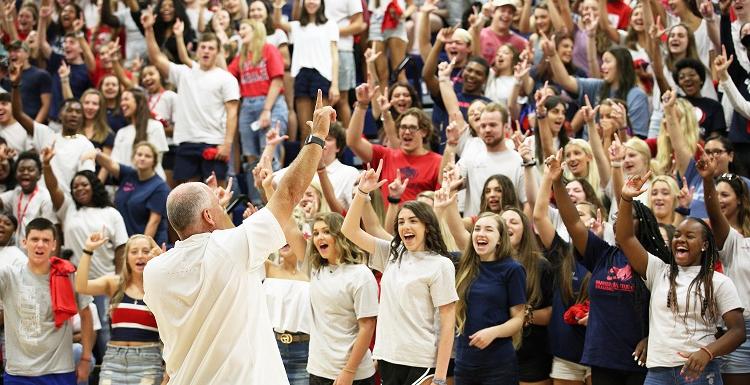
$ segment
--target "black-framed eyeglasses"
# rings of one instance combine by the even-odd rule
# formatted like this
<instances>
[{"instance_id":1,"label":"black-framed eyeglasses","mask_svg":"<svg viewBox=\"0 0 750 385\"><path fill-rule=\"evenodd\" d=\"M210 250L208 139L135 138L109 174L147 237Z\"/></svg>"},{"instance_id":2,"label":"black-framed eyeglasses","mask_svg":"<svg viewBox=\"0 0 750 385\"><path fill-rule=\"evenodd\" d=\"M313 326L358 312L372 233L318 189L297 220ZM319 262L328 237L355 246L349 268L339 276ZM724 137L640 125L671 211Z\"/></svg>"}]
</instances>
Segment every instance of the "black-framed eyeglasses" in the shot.
<instances>
[{"instance_id":1,"label":"black-framed eyeglasses","mask_svg":"<svg viewBox=\"0 0 750 385\"><path fill-rule=\"evenodd\" d=\"M400 125L398 128L403 131L416 132L420 130L420 128L419 126L411 125Z\"/></svg>"}]
</instances>

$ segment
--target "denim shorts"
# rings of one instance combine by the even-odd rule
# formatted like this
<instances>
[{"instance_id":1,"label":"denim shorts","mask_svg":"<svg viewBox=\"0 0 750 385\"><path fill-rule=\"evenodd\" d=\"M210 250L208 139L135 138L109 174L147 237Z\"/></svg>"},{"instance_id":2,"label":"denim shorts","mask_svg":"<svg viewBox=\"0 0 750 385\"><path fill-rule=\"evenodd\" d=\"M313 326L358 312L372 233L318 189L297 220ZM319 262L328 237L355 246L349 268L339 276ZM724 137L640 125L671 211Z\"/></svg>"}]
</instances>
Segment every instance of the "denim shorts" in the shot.
<instances>
[{"instance_id":1,"label":"denim shorts","mask_svg":"<svg viewBox=\"0 0 750 385\"><path fill-rule=\"evenodd\" d=\"M719 358L721 363L721 373L734 374L745 374L750 373L750 338L749 338L733 352ZM745 326L747 335L750 335L750 320L745 319Z\"/></svg>"},{"instance_id":2,"label":"denim shorts","mask_svg":"<svg viewBox=\"0 0 750 385\"><path fill-rule=\"evenodd\" d=\"M402 40L408 43L408 39L404 21L400 21L396 28L382 31L382 25L384 18L384 14L380 14L376 12L371 14L369 34L369 40L374 41L379 41L384 42L392 38L397 38Z\"/></svg>"},{"instance_id":3,"label":"denim shorts","mask_svg":"<svg viewBox=\"0 0 750 385\"><path fill-rule=\"evenodd\" d=\"M649 368L645 380L644 385L722 385L723 383L720 373L718 360L714 360L709 362L699 378L689 382L679 373L684 366L670 367L663 367Z\"/></svg>"},{"instance_id":4,"label":"denim shorts","mask_svg":"<svg viewBox=\"0 0 750 385\"><path fill-rule=\"evenodd\" d=\"M343 51L339 50L339 80L338 87L341 92L350 90L356 88L356 66L353 51Z\"/></svg>"},{"instance_id":5,"label":"denim shorts","mask_svg":"<svg viewBox=\"0 0 750 385\"><path fill-rule=\"evenodd\" d=\"M331 86L331 82L323 76L316 70L311 68L301 68L297 75L294 77L294 91L296 97L305 97L313 99L317 98L317 89L321 90L324 98L327 98Z\"/></svg>"},{"instance_id":6,"label":"denim shorts","mask_svg":"<svg viewBox=\"0 0 750 385\"><path fill-rule=\"evenodd\" d=\"M259 157L262 153L266 143L266 135L268 128L252 131L251 124L259 120L266 100L265 96L243 98L239 115L239 130L243 155ZM278 121L280 124L280 130L279 135L285 135L287 131L288 121L288 107L283 96L279 96L273 106L271 112L271 119L270 128L275 127ZM275 158L276 162L280 156L280 152L281 146L279 146Z\"/></svg>"},{"instance_id":7,"label":"denim shorts","mask_svg":"<svg viewBox=\"0 0 750 385\"><path fill-rule=\"evenodd\" d=\"M290 385L309 385L309 375L306 369L307 365L309 350L309 341L297 342L286 344L277 340L277 343L288 380Z\"/></svg>"},{"instance_id":8,"label":"denim shorts","mask_svg":"<svg viewBox=\"0 0 750 385\"><path fill-rule=\"evenodd\" d=\"M131 347L108 345L101 368L99 375L100 380L99 385L120 385L124 384L145 385L158 385L161 383L164 370L162 364L161 349L159 345L137 346Z\"/></svg>"}]
</instances>

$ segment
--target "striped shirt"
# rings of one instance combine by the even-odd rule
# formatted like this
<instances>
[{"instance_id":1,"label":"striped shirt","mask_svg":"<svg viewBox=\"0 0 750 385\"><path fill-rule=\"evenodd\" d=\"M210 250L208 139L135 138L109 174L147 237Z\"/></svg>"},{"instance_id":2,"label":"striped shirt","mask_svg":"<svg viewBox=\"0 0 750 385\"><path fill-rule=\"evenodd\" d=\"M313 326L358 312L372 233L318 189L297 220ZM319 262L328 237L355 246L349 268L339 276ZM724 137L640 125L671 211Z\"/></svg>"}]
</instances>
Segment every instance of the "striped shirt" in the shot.
<instances>
[{"instance_id":1,"label":"striped shirt","mask_svg":"<svg viewBox=\"0 0 750 385\"><path fill-rule=\"evenodd\" d=\"M134 299L123 293L122 301L113 307L111 314L111 341L144 342L160 342L156 319L142 299Z\"/></svg>"}]
</instances>

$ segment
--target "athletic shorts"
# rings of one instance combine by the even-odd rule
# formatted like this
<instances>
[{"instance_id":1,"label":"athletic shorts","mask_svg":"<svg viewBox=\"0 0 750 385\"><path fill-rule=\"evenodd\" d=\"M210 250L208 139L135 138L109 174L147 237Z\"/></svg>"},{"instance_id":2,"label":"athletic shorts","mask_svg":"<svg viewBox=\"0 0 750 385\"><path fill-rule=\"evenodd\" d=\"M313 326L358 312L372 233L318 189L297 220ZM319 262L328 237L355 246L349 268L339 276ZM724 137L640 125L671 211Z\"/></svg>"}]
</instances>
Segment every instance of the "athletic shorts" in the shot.
<instances>
[{"instance_id":1,"label":"athletic shorts","mask_svg":"<svg viewBox=\"0 0 750 385\"><path fill-rule=\"evenodd\" d=\"M381 376L381 385L419 385L426 380L434 377L435 372L435 368L430 368L414 367L392 363L382 360L378 360L378 369Z\"/></svg>"},{"instance_id":2,"label":"athletic shorts","mask_svg":"<svg viewBox=\"0 0 750 385\"><path fill-rule=\"evenodd\" d=\"M218 180L226 180L228 168L228 163L224 161L210 160L203 159L203 152L208 148L217 146L203 143L197 143L183 142L176 148L174 166L173 179L180 182L196 178L202 181L210 176L214 171Z\"/></svg>"}]
</instances>

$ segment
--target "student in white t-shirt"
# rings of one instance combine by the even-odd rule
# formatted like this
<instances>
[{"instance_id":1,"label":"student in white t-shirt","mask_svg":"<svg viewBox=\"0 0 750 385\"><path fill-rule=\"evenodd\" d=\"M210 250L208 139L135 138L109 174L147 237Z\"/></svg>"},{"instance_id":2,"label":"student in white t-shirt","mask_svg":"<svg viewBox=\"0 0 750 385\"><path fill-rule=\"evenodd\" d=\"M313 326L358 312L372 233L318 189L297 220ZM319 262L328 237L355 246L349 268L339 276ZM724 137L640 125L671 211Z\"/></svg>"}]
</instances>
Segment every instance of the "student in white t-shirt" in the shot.
<instances>
[{"instance_id":1,"label":"student in white t-shirt","mask_svg":"<svg viewBox=\"0 0 750 385\"><path fill-rule=\"evenodd\" d=\"M174 141L177 146L175 157L173 178L177 182L205 180L214 173L221 184L225 181L228 170L228 162L237 127L240 92L237 80L225 70L215 66L220 44L218 39L214 34L204 33L198 42L197 55L198 61L190 67L170 62L165 54L161 52L154 34L154 14L150 11L142 11L141 22L144 27L150 61L157 67L162 76L169 76L170 81L178 87L177 112L175 118Z\"/></svg>"},{"instance_id":2,"label":"student in white t-shirt","mask_svg":"<svg viewBox=\"0 0 750 385\"><path fill-rule=\"evenodd\" d=\"M342 233L355 244L372 255L369 264L373 269L383 272L381 283L381 301L378 313L377 336L372 357L378 360L379 371L384 385L409 384L422 384L431 379L433 384L445 384L454 338L455 314L455 304L458 299L455 284L455 268L448 256L447 248L441 234L439 222L431 208L425 203L414 201L407 202L398 210L393 239L379 239L359 228L364 206L369 200L369 194L388 181L379 181L382 161L377 171L370 169L363 173L352 203L342 227Z\"/></svg>"},{"instance_id":3,"label":"student in white t-shirt","mask_svg":"<svg viewBox=\"0 0 750 385\"><path fill-rule=\"evenodd\" d=\"M166 178L162 165L162 157L169 149L163 124L157 120L151 119L151 115L146 94L137 88L122 92L120 106L124 117L128 120L130 124L118 130L114 140L114 145L110 156L114 161L127 166L132 166L133 145L142 141L149 141L158 151L158 156L156 172L162 179Z\"/></svg>"},{"instance_id":4,"label":"student in white t-shirt","mask_svg":"<svg viewBox=\"0 0 750 385\"><path fill-rule=\"evenodd\" d=\"M31 144L27 134L23 127L17 122L12 113L11 100L11 94L6 92L7 93L0 93L0 135L6 142L8 146L18 152L22 152L31 148Z\"/></svg>"},{"instance_id":5,"label":"student in white t-shirt","mask_svg":"<svg viewBox=\"0 0 750 385\"><path fill-rule=\"evenodd\" d=\"M369 349L378 313L378 286L373 274L365 263L365 253L342 235L341 228L344 219L339 213L323 213L315 216L312 222L312 247L307 248L306 264L310 277L310 301L312 312L312 320L310 334L310 352L307 366L311 385L328 385L339 384L370 385L374 383L375 368ZM305 244L302 234L297 231L295 246L299 249ZM300 249L294 254L304 252Z\"/></svg>"},{"instance_id":6,"label":"student in white t-shirt","mask_svg":"<svg viewBox=\"0 0 750 385\"><path fill-rule=\"evenodd\" d=\"M338 25L339 39L337 46L338 50L339 69L338 72L339 81L340 99L336 106L339 119L347 127L351 116L351 109L348 97L348 92L356 87L356 67L354 55L354 36L368 29L363 17L362 0L336 0L330 2L325 10L326 16Z\"/></svg>"},{"instance_id":7,"label":"student in white t-shirt","mask_svg":"<svg viewBox=\"0 0 750 385\"><path fill-rule=\"evenodd\" d=\"M737 288L740 300L744 308L743 312L746 334L750 329L750 192L746 184L740 176L733 174L725 174L721 176L714 183L714 176L717 160L701 163L708 166L698 170L703 180L704 199L708 215L719 252L719 257L726 274L733 282ZM745 341L737 350L723 357L721 371L725 383L730 384L750 383L750 342Z\"/></svg>"},{"instance_id":8,"label":"student in white t-shirt","mask_svg":"<svg viewBox=\"0 0 750 385\"><path fill-rule=\"evenodd\" d=\"M742 313L743 307L735 286L728 277L713 270L714 264L719 255L713 232L702 219L691 217L682 221L677 228L671 246L672 257L669 264L646 251L634 234L633 198L644 192L643 186L649 175L644 176L632 176L622 190L616 227L616 238L632 269L640 275L651 292L649 310L649 336L646 365L649 369L645 382L649 384L672 384L678 378L688 382L696 380L703 384L709 384L720 375L719 363L713 358L731 353L747 339ZM717 327L722 320L728 330L719 338L715 337ZM705 165L715 161L702 159L698 163L698 169L711 169ZM642 221L637 224L640 229L658 225Z\"/></svg>"},{"instance_id":9,"label":"student in white t-shirt","mask_svg":"<svg viewBox=\"0 0 750 385\"><path fill-rule=\"evenodd\" d=\"M313 100L318 89L323 90L323 95L332 105L336 105L340 98L339 85L339 61L337 44L339 40L339 32L336 21L328 19L325 14L325 0L308 0L304 2L300 12L300 21L284 22L281 17L281 8L285 5L285 0L274 0L273 24L289 34L290 42L295 48L292 53L291 74L294 78L295 109L298 116L299 132L303 138L309 130L305 123L311 119L313 108Z\"/></svg>"}]
</instances>

